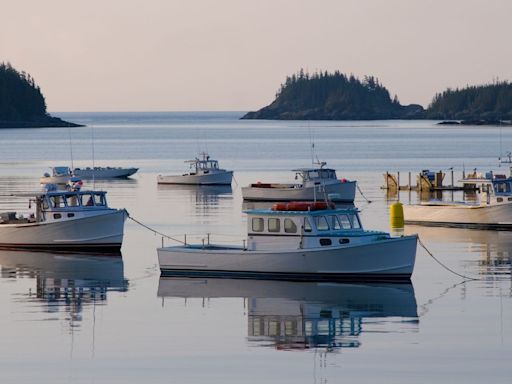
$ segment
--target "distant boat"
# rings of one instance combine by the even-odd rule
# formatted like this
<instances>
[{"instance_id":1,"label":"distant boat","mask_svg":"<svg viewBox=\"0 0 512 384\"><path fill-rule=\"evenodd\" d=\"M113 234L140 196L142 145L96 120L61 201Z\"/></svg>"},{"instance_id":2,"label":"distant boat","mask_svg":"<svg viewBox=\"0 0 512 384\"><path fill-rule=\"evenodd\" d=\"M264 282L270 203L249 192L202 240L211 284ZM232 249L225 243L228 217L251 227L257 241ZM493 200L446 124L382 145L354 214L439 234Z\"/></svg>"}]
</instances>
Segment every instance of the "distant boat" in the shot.
<instances>
[{"instance_id":1,"label":"distant boat","mask_svg":"<svg viewBox=\"0 0 512 384\"><path fill-rule=\"evenodd\" d=\"M234 172L219 168L218 160L211 159L207 153L204 152L200 154L201 158L195 157L197 158L185 162L190 164L191 172L180 175L158 175L157 180L157 184L177 184L200 185L231 185L233 174Z\"/></svg>"},{"instance_id":2,"label":"distant boat","mask_svg":"<svg viewBox=\"0 0 512 384\"><path fill-rule=\"evenodd\" d=\"M473 185L477 187L478 192L476 201L453 202L435 201L423 202L419 204L403 205L405 223L418 225L456 227L479 229L491 229L512 230L512 195L510 191L512 179L495 179L492 175L488 177L471 177L460 180L466 185Z\"/></svg>"},{"instance_id":3,"label":"distant boat","mask_svg":"<svg viewBox=\"0 0 512 384\"><path fill-rule=\"evenodd\" d=\"M190 244L158 248L158 259L162 275L172 275L277 279L324 280L352 279L357 280L409 280L414 268L417 240L417 235L394 237L384 232L363 230L357 210L352 208L334 209L328 203L310 202L276 203L272 209L253 210L247 211L248 235L242 246L210 244L209 238L201 244Z\"/></svg>"},{"instance_id":4,"label":"distant boat","mask_svg":"<svg viewBox=\"0 0 512 384\"><path fill-rule=\"evenodd\" d=\"M323 161L318 168L302 168L293 170L296 179L300 178L300 182L294 184L266 183L258 182L242 188L242 195L244 200L259 201L300 201L323 200L328 197L332 201L346 203L353 203L355 198L356 182L343 179L337 179L336 172L334 169L323 167L327 164Z\"/></svg>"},{"instance_id":5,"label":"distant boat","mask_svg":"<svg viewBox=\"0 0 512 384\"><path fill-rule=\"evenodd\" d=\"M101 179L122 178L126 178L135 174L138 170L138 168L109 167L95 167L91 168L87 167L85 168L74 168L73 175L85 179Z\"/></svg>"},{"instance_id":6,"label":"distant boat","mask_svg":"<svg viewBox=\"0 0 512 384\"><path fill-rule=\"evenodd\" d=\"M61 185L66 184L69 182L75 182L81 179L100 179L123 178L129 177L138 171L138 168L123 168L119 167L115 168L110 167L78 168L72 169L66 166L57 166L52 168L52 174L46 173L40 179L40 184L54 184Z\"/></svg>"},{"instance_id":7,"label":"distant boat","mask_svg":"<svg viewBox=\"0 0 512 384\"><path fill-rule=\"evenodd\" d=\"M35 211L27 213L7 212L0 213L0 248L33 249L78 250L90 250L110 252L118 252L122 244L124 229L124 222L127 216L127 210L108 208L105 191L51 190L38 193L23 195L29 197L30 204L35 203Z\"/></svg>"}]
</instances>

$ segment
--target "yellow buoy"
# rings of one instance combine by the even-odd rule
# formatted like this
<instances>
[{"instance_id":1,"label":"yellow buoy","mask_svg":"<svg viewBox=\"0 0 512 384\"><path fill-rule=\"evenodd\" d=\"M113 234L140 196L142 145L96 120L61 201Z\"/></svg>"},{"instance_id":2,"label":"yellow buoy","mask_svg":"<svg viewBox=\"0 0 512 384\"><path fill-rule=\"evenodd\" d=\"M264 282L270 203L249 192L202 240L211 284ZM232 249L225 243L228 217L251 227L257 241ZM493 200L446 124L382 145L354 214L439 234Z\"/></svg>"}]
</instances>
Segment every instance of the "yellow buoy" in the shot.
<instances>
[{"instance_id":1,"label":"yellow buoy","mask_svg":"<svg viewBox=\"0 0 512 384\"><path fill-rule=\"evenodd\" d=\"M404 226L404 219L403 206L400 202L396 202L390 206L390 222L391 228L403 228Z\"/></svg>"}]
</instances>

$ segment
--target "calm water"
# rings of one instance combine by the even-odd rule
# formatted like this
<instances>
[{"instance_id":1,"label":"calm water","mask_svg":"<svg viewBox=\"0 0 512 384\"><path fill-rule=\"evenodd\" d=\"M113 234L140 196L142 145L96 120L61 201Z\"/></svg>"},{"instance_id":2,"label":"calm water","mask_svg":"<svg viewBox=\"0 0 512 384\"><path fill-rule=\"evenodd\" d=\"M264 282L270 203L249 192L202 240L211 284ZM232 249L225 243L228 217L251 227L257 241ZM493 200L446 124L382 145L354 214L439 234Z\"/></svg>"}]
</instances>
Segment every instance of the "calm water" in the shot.
<instances>
[{"instance_id":1,"label":"calm water","mask_svg":"<svg viewBox=\"0 0 512 384\"><path fill-rule=\"evenodd\" d=\"M419 247L412 284L339 284L160 278L156 250L163 239L128 220L121 258L0 251L0 341L0 370L3 383L241 383L433 382L452 383L510 382L512 343L512 290L511 267L512 233L409 227L406 232L416 232L438 258L458 272L483 279L467 282L443 269ZM310 141L314 141L318 157L338 170L340 177L357 179L370 204L359 195L357 199L365 227L388 230L388 204L394 199L381 190L382 172L454 169L458 179L463 169L499 170L497 157L512 148L512 130L487 127L439 127L430 122L274 122L240 121L237 113L85 113L60 114L63 118L88 124L86 128L0 130L0 210L27 209L27 202L9 194L37 189L39 177L52 165L71 165L86 166L97 165L141 167L133 179L96 183L97 188L107 189L111 206L127 208L131 215L160 231L180 237L186 233L198 239L210 232L216 242L241 242L246 229L239 186L258 180L294 180L290 169L311 164ZM233 188L156 187L156 174L185 172L184 161L202 150L206 150L225 167L236 170ZM416 200L416 194L400 193L402 201Z\"/></svg>"}]
</instances>

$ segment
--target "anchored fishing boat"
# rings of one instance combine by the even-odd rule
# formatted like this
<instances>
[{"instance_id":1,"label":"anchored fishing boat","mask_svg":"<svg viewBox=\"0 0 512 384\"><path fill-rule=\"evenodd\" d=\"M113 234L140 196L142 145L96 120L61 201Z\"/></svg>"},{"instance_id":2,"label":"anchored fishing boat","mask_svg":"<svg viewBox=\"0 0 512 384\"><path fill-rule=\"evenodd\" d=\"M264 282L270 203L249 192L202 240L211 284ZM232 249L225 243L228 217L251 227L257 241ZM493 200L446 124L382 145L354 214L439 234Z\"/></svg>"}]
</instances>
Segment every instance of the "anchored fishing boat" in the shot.
<instances>
[{"instance_id":1,"label":"anchored fishing boat","mask_svg":"<svg viewBox=\"0 0 512 384\"><path fill-rule=\"evenodd\" d=\"M337 178L335 169L325 168L326 162L321 162L319 168L302 168L293 170L295 173L295 180L300 179L300 183L291 184L271 183L264 183L258 182L242 188L242 195L244 200L261 201L309 201L319 199L323 199L326 195L333 201L347 203L353 203L355 196L356 182Z\"/></svg>"},{"instance_id":2,"label":"anchored fishing boat","mask_svg":"<svg viewBox=\"0 0 512 384\"><path fill-rule=\"evenodd\" d=\"M409 279L413 271L415 260L417 241L417 235L394 237L385 232L364 230L361 224L357 208L334 208L331 203L319 202L292 202L276 204L270 209L252 210L246 211L248 224L247 237L242 246L226 246L208 243L163 247L158 249L159 264L163 275L175 275L223 277L265 278L276 279L321 280L354 279L361 280L386 280Z\"/></svg>"},{"instance_id":3,"label":"anchored fishing boat","mask_svg":"<svg viewBox=\"0 0 512 384\"><path fill-rule=\"evenodd\" d=\"M126 210L110 208L107 204L105 191L55 190L49 189L39 193L21 195L29 197L29 208L35 203L35 211L27 213L7 212L0 213L0 248L79 250L92 250L111 252L118 252L122 244L124 228L124 222L127 216Z\"/></svg>"},{"instance_id":4,"label":"anchored fishing boat","mask_svg":"<svg viewBox=\"0 0 512 384\"><path fill-rule=\"evenodd\" d=\"M138 168L123 168L119 167L115 168L110 167L76 168L72 170L66 166L59 166L55 167L52 167L52 174L46 173L40 179L40 184L50 184L63 185L69 182L75 182L81 179L101 179L122 178L126 178L132 175L138 171Z\"/></svg>"},{"instance_id":5,"label":"anchored fishing boat","mask_svg":"<svg viewBox=\"0 0 512 384\"><path fill-rule=\"evenodd\" d=\"M201 158L196 158L185 162L189 163L192 172L180 175L158 175L157 180L157 184L178 184L201 185L231 185L233 174L234 172L219 168L218 160L211 159L207 153L204 152L200 154Z\"/></svg>"},{"instance_id":6,"label":"anchored fishing boat","mask_svg":"<svg viewBox=\"0 0 512 384\"><path fill-rule=\"evenodd\" d=\"M511 179L501 178L496 178L491 175L481 176L473 175L460 181L475 186L477 191L476 200L459 202L430 201L412 205L403 205L405 224L412 224L430 226L460 227L464 228L485 229L512 230L512 208Z\"/></svg>"},{"instance_id":7,"label":"anchored fishing boat","mask_svg":"<svg viewBox=\"0 0 512 384\"><path fill-rule=\"evenodd\" d=\"M74 168L73 173L76 176L85 179L103 179L122 178L126 178L135 174L138 170L138 168L109 167L88 167L84 168Z\"/></svg>"}]
</instances>

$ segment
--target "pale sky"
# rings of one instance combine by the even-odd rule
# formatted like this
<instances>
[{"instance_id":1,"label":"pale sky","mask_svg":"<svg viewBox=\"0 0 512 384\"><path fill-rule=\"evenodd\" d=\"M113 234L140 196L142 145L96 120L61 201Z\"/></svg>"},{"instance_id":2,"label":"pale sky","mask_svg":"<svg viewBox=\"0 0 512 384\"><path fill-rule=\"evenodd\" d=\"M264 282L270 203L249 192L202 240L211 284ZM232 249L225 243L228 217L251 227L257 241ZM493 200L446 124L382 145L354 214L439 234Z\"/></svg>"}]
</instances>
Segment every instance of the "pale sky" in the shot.
<instances>
[{"instance_id":1,"label":"pale sky","mask_svg":"<svg viewBox=\"0 0 512 384\"><path fill-rule=\"evenodd\" d=\"M227 0L0 0L0 61L9 61L16 68L30 73L41 87L50 111L163 111L256 110L271 102L285 77L301 69L338 70L358 76L375 75L403 104L419 103L426 107L435 93L445 89L500 80L512 80L512 0L259 0L255 1Z\"/></svg>"}]
</instances>

